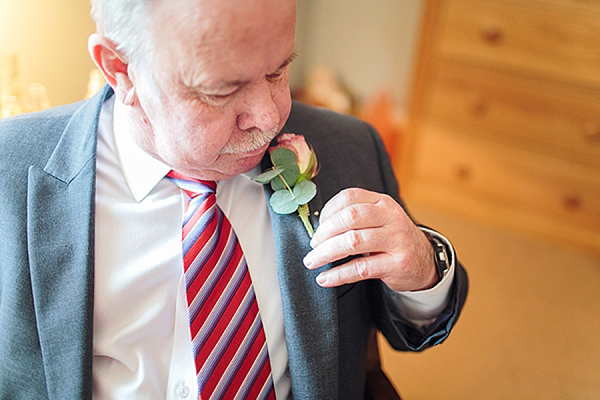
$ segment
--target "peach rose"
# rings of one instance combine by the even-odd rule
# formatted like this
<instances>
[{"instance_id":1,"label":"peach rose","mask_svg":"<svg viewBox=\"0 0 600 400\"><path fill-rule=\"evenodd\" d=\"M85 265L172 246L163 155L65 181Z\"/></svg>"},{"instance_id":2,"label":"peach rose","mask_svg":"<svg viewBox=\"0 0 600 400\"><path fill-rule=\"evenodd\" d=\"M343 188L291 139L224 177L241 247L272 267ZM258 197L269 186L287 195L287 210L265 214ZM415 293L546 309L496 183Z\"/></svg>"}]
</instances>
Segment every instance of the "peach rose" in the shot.
<instances>
[{"instance_id":1,"label":"peach rose","mask_svg":"<svg viewBox=\"0 0 600 400\"><path fill-rule=\"evenodd\" d=\"M312 179L317 173L317 166L316 157L313 150L306 142L304 136L291 133L286 133L279 136L276 145L271 147L269 151L271 152L279 147L290 149L295 153L297 160L300 174L305 176L308 179Z\"/></svg>"}]
</instances>

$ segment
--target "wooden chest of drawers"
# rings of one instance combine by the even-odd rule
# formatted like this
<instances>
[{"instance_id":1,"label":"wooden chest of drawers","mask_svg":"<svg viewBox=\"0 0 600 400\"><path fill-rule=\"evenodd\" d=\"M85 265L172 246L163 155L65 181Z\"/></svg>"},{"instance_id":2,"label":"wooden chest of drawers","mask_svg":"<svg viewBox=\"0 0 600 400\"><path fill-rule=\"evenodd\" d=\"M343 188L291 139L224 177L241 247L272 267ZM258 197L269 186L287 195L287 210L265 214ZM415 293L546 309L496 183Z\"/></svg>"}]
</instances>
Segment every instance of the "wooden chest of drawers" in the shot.
<instances>
[{"instance_id":1,"label":"wooden chest of drawers","mask_svg":"<svg viewBox=\"0 0 600 400\"><path fill-rule=\"evenodd\" d=\"M419 56L410 107L409 129L400 161L402 186L405 197L492 223L537 234L563 242L585 247L600 254L600 2L594 0L428 0L426 8Z\"/></svg>"}]
</instances>

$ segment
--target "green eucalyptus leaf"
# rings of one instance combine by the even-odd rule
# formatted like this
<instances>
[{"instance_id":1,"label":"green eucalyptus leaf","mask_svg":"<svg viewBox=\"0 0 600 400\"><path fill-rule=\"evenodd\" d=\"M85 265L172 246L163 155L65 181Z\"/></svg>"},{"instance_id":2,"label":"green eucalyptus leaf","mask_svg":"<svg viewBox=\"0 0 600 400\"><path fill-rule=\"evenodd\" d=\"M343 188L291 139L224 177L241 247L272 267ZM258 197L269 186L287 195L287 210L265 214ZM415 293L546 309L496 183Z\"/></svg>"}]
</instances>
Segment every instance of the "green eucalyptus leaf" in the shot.
<instances>
[{"instance_id":1,"label":"green eucalyptus leaf","mask_svg":"<svg viewBox=\"0 0 600 400\"><path fill-rule=\"evenodd\" d=\"M279 190L274 192L270 199L270 204L274 212L278 214L288 214L292 213L297 210L298 204L294 196L290 191L286 190Z\"/></svg>"},{"instance_id":2,"label":"green eucalyptus leaf","mask_svg":"<svg viewBox=\"0 0 600 400\"><path fill-rule=\"evenodd\" d=\"M284 169L292 165L297 165L297 161L296 154L292 150L285 148L278 148L271 152L270 157L272 162L275 167L284 168Z\"/></svg>"},{"instance_id":3,"label":"green eucalyptus leaf","mask_svg":"<svg viewBox=\"0 0 600 400\"><path fill-rule=\"evenodd\" d=\"M299 175L299 169L298 165L294 164L284 168L282 175L281 173L282 176L290 187L293 187L297 180Z\"/></svg>"},{"instance_id":4,"label":"green eucalyptus leaf","mask_svg":"<svg viewBox=\"0 0 600 400\"><path fill-rule=\"evenodd\" d=\"M281 190L285 190L286 188L281 178L276 178L278 179L274 179L270 182L272 190L275 192Z\"/></svg>"},{"instance_id":5,"label":"green eucalyptus leaf","mask_svg":"<svg viewBox=\"0 0 600 400\"><path fill-rule=\"evenodd\" d=\"M262 184L265 184L270 182L280 174L283 172L283 168L273 168L268 170L253 178L251 179Z\"/></svg>"},{"instance_id":6,"label":"green eucalyptus leaf","mask_svg":"<svg viewBox=\"0 0 600 400\"><path fill-rule=\"evenodd\" d=\"M280 176L275 177L271 182L273 190L275 191L283 189L287 189L287 187L284 183L283 179L291 189L293 188L299 176L299 168L295 163L284 168L282 167L283 170Z\"/></svg>"},{"instance_id":7,"label":"green eucalyptus leaf","mask_svg":"<svg viewBox=\"0 0 600 400\"><path fill-rule=\"evenodd\" d=\"M305 204L314 198L317 192L317 186L312 182L307 180L303 180L296 185L293 190L294 197L296 198L296 202L300 205L301 204Z\"/></svg>"}]
</instances>

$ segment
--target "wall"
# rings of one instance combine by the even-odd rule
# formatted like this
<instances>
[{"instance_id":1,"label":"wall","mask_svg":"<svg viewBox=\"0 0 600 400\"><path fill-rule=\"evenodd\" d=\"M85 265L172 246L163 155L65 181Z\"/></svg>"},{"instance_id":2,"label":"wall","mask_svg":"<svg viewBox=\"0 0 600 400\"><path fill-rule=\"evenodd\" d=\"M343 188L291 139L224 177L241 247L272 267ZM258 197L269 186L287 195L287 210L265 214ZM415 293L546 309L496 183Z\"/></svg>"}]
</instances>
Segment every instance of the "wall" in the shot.
<instances>
[{"instance_id":1,"label":"wall","mask_svg":"<svg viewBox=\"0 0 600 400\"><path fill-rule=\"evenodd\" d=\"M416 38L422 5L422 0L297 0L298 17L297 32L297 46L300 56L292 65L291 85L300 86L312 65L327 65L335 70L360 99L365 99L374 91L384 86L391 88L400 107L406 104L412 72ZM96 29L89 15L89 2L81 0L1 0L0 5L0 56L16 52L19 56L20 74L23 82L40 82L48 88L51 105L59 105L78 100L84 96L89 72L94 66L87 53L87 37Z\"/></svg>"},{"instance_id":2,"label":"wall","mask_svg":"<svg viewBox=\"0 0 600 400\"><path fill-rule=\"evenodd\" d=\"M87 52L87 37L95 30L95 26L89 14L89 4L85 0L1 0L0 5L0 55L17 53L21 80L24 83L38 82L47 87L51 105L59 105L82 99L86 91L89 72L94 66Z\"/></svg>"},{"instance_id":3,"label":"wall","mask_svg":"<svg viewBox=\"0 0 600 400\"><path fill-rule=\"evenodd\" d=\"M326 65L333 68L360 99L364 100L375 91L385 86L392 90L398 105L403 106L407 104L410 87L423 1L418 0L297 0L299 26L298 31L298 48L300 55L300 65L294 67L300 69L293 78L298 79L305 74L312 65Z\"/></svg>"}]
</instances>

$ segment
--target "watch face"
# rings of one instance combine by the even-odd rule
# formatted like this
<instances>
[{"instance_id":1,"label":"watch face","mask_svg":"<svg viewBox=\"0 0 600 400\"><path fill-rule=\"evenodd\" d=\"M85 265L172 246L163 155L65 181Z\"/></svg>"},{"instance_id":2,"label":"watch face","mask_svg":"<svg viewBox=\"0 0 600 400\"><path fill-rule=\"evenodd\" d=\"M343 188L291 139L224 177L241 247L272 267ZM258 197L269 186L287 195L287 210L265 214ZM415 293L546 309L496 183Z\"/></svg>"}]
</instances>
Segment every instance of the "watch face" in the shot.
<instances>
[{"instance_id":1,"label":"watch face","mask_svg":"<svg viewBox=\"0 0 600 400\"><path fill-rule=\"evenodd\" d=\"M448 270L448 259L446 250L444 244L438 240L433 237L431 241L434 248L434 256L438 277L440 280L444 277Z\"/></svg>"}]
</instances>

